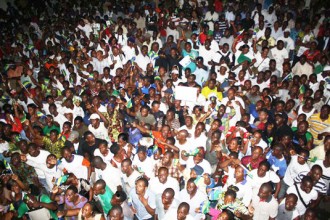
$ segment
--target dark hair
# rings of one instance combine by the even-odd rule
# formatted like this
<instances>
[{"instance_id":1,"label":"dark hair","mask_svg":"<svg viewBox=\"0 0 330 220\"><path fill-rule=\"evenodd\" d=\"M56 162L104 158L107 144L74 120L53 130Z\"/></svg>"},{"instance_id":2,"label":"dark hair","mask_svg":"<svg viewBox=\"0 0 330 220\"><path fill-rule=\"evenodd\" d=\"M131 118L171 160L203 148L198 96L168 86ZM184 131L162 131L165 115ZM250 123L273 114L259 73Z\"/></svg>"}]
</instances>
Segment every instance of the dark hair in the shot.
<instances>
[{"instance_id":1,"label":"dark hair","mask_svg":"<svg viewBox=\"0 0 330 220\"><path fill-rule=\"evenodd\" d=\"M116 210L121 213L123 213L123 210L121 206L119 205L113 205L111 209L109 211L108 216L112 210Z\"/></svg>"},{"instance_id":2,"label":"dark hair","mask_svg":"<svg viewBox=\"0 0 330 220\"><path fill-rule=\"evenodd\" d=\"M268 167L267 168L267 171L269 171L271 166L270 167L270 163L266 160L262 160L264 161L260 162L259 167L264 166Z\"/></svg>"},{"instance_id":3,"label":"dark hair","mask_svg":"<svg viewBox=\"0 0 330 220\"><path fill-rule=\"evenodd\" d=\"M76 194L78 193L78 190L76 186L72 185L70 185L67 189L66 191L71 190Z\"/></svg>"},{"instance_id":4,"label":"dark hair","mask_svg":"<svg viewBox=\"0 0 330 220\"><path fill-rule=\"evenodd\" d=\"M86 131L84 134L84 139L86 139L88 135L95 135L90 131Z\"/></svg>"},{"instance_id":5,"label":"dark hair","mask_svg":"<svg viewBox=\"0 0 330 220\"><path fill-rule=\"evenodd\" d=\"M126 133L120 133L118 136L118 141L120 139L126 142L128 142L129 138L129 135Z\"/></svg>"},{"instance_id":6,"label":"dark hair","mask_svg":"<svg viewBox=\"0 0 330 220\"><path fill-rule=\"evenodd\" d=\"M116 196L119 200L120 202L124 202L127 198L127 194L123 191L118 191L113 195Z\"/></svg>"},{"instance_id":7,"label":"dark hair","mask_svg":"<svg viewBox=\"0 0 330 220\"><path fill-rule=\"evenodd\" d=\"M139 177L135 180L135 184L137 184L138 181L143 181L145 186L148 187L149 183L147 179L145 177L141 176Z\"/></svg>"},{"instance_id":8,"label":"dark hair","mask_svg":"<svg viewBox=\"0 0 330 220\"><path fill-rule=\"evenodd\" d=\"M110 152L114 154L115 155L119 152L120 148L120 146L115 142L111 145L110 150Z\"/></svg>"}]
</instances>

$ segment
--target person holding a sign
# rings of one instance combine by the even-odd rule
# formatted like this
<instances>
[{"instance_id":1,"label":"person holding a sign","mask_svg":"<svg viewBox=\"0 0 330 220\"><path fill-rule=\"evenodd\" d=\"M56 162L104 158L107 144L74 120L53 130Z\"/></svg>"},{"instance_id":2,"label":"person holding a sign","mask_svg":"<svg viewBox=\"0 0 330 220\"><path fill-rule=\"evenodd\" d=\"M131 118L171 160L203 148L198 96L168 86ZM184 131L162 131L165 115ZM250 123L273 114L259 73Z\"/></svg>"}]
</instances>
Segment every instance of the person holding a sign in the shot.
<instances>
[{"instance_id":1,"label":"person holding a sign","mask_svg":"<svg viewBox=\"0 0 330 220\"><path fill-rule=\"evenodd\" d=\"M192 46L191 43L187 42L186 44L185 42L185 48L181 50L182 56L184 57L180 62L180 63L183 67L184 71L186 68L190 68L192 73L193 72L196 70L196 65L195 61L198 56L198 52L194 50L192 50ZM179 39L177 46L178 44L179 49L181 49L180 46L180 41Z\"/></svg>"}]
</instances>

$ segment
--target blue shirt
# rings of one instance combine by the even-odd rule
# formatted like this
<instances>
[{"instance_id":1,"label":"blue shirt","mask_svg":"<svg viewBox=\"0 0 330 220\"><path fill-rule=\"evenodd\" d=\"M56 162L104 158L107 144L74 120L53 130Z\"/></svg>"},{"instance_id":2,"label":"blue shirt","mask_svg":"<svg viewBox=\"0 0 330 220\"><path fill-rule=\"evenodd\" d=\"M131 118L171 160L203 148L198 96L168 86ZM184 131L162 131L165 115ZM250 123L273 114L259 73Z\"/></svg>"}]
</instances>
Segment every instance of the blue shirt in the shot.
<instances>
[{"instance_id":1,"label":"blue shirt","mask_svg":"<svg viewBox=\"0 0 330 220\"><path fill-rule=\"evenodd\" d=\"M196 81L195 79L196 83L198 83L202 88L203 86L203 85L208 79L209 75L208 71L207 71L202 68L196 68L196 69L193 73L196 77Z\"/></svg>"},{"instance_id":2,"label":"blue shirt","mask_svg":"<svg viewBox=\"0 0 330 220\"><path fill-rule=\"evenodd\" d=\"M279 159L272 155L272 151L270 151L269 153L268 151L267 157L266 155L267 160L270 164L274 171L278 173L278 174L281 178L284 177L287 167L286 161L284 157L284 156L280 159Z\"/></svg>"},{"instance_id":3,"label":"blue shirt","mask_svg":"<svg viewBox=\"0 0 330 220\"><path fill-rule=\"evenodd\" d=\"M140 200L137 194L136 193L135 187L130 191L129 196L129 200L136 211L136 216L139 220L148 219L152 217L148 212L145 207ZM148 201L148 205L153 209L156 209L156 197L154 193L153 193L148 189L147 189L144 196Z\"/></svg>"},{"instance_id":4,"label":"blue shirt","mask_svg":"<svg viewBox=\"0 0 330 220\"><path fill-rule=\"evenodd\" d=\"M189 53L185 50L183 49L182 51L182 55L183 57L188 56L190 56L191 59L194 60L198 57L198 52L194 50L190 50L192 51ZM186 68L190 68L192 73L196 70L196 64L195 62L191 62L187 67L183 68L185 70Z\"/></svg>"}]
</instances>

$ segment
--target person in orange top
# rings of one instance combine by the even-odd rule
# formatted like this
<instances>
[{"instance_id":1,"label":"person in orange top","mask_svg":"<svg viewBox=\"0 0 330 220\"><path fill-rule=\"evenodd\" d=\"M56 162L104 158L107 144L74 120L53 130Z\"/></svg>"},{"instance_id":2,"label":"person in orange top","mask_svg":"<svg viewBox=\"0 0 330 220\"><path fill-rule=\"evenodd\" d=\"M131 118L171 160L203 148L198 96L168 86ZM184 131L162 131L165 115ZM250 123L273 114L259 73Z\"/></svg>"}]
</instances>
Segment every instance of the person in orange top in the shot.
<instances>
[{"instance_id":1,"label":"person in orange top","mask_svg":"<svg viewBox=\"0 0 330 220\"><path fill-rule=\"evenodd\" d=\"M12 132L13 132L22 133L20 132L24 129L23 128L22 124L19 118L18 117L14 117L14 116L7 112L5 115L5 117L6 123L11 125L12 127Z\"/></svg>"},{"instance_id":2,"label":"person in orange top","mask_svg":"<svg viewBox=\"0 0 330 220\"><path fill-rule=\"evenodd\" d=\"M154 144L161 148L163 154L165 151L165 145L162 143L166 142L167 137L170 137L171 133L170 131L170 127L166 125L162 126L161 131L154 131L147 129L144 127L140 125L135 122L133 122L132 125L133 126L139 129L142 133L149 134L154 138Z\"/></svg>"}]
</instances>

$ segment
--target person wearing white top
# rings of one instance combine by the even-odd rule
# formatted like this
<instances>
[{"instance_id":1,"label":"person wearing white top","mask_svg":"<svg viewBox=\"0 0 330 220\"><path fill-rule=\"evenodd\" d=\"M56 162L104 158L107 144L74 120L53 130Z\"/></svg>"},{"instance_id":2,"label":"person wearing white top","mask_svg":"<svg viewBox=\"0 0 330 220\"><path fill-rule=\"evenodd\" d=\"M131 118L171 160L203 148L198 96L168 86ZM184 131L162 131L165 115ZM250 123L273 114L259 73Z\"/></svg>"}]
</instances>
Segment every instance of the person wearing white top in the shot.
<instances>
[{"instance_id":1,"label":"person wearing white top","mask_svg":"<svg viewBox=\"0 0 330 220\"><path fill-rule=\"evenodd\" d=\"M54 180L62 176L62 171L58 168L57 163L57 159L55 155L49 154L47 157L46 162L46 166L43 165L38 167L44 171L45 178L48 186L48 189L53 189L54 185Z\"/></svg>"},{"instance_id":2,"label":"person wearing white top","mask_svg":"<svg viewBox=\"0 0 330 220\"><path fill-rule=\"evenodd\" d=\"M54 117L54 121L56 121L60 126L60 130L64 129L63 128L63 124L67 121L69 120L64 116L65 115L59 113L57 110L57 106L53 103L49 105L49 110L50 114Z\"/></svg>"},{"instance_id":3,"label":"person wearing white top","mask_svg":"<svg viewBox=\"0 0 330 220\"><path fill-rule=\"evenodd\" d=\"M92 158L91 164L95 169L95 180L102 179L106 182L106 185L110 188L112 192L116 192L117 191L117 187L121 185L121 178L120 180L121 173L118 169L113 167L109 162L104 162L101 157L97 156L96 156Z\"/></svg>"},{"instance_id":4,"label":"person wearing white top","mask_svg":"<svg viewBox=\"0 0 330 220\"><path fill-rule=\"evenodd\" d=\"M275 219L278 220L292 220L297 219L298 216L299 218L299 214L296 208L298 197L294 194L288 194L280 203L278 209L278 214Z\"/></svg>"},{"instance_id":5,"label":"person wearing white top","mask_svg":"<svg viewBox=\"0 0 330 220\"><path fill-rule=\"evenodd\" d=\"M96 138L102 139L107 141L110 145L111 141L108 134L108 129L105 127L104 122L100 122L100 117L98 114L94 113L90 116L90 119L91 123L88 127L88 130L92 132Z\"/></svg>"},{"instance_id":6,"label":"person wearing white top","mask_svg":"<svg viewBox=\"0 0 330 220\"><path fill-rule=\"evenodd\" d=\"M303 150L298 154L300 155L293 155L285 173L285 174L281 182L282 184L281 186L281 190L279 194L279 198L283 198L287 189L295 183L294 180L300 172L307 171L307 172L310 170L308 165L306 162L306 158L310 157L309 156L309 152L305 150Z\"/></svg>"},{"instance_id":7,"label":"person wearing white top","mask_svg":"<svg viewBox=\"0 0 330 220\"><path fill-rule=\"evenodd\" d=\"M113 155L108 147L108 143L106 141L102 141L99 145L97 149L95 149L94 154L94 156L100 156L104 162L110 162L114 155Z\"/></svg>"},{"instance_id":8,"label":"person wearing white top","mask_svg":"<svg viewBox=\"0 0 330 220\"><path fill-rule=\"evenodd\" d=\"M287 50L284 46L284 42L280 40L277 42L277 46L271 49L271 54L274 59L275 59L276 63L276 69L282 72L283 66L284 61L288 60L289 56L289 52Z\"/></svg>"},{"instance_id":9,"label":"person wearing white top","mask_svg":"<svg viewBox=\"0 0 330 220\"><path fill-rule=\"evenodd\" d=\"M51 154L47 151L43 150L39 150L39 149L36 144L32 143L30 143L28 147L28 154L26 157L26 164L33 167L35 169L36 173L38 176L39 181L48 191L52 190L48 188L48 185L46 181L46 177L43 169L42 168L42 167L46 167L46 162L48 155L50 155Z\"/></svg>"},{"instance_id":10,"label":"person wearing white top","mask_svg":"<svg viewBox=\"0 0 330 220\"><path fill-rule=\"evenodd\" d=\"M214 30L214 22L215 22L219 20L219 15L218 13L214 11L214 7L212 7L211 6L210 11L206 12L204 19L204 21L207 21L207 25L209 26L209 30L212 31Z\"/></svg>"},{"instance_id":11,"label":"person wearing white top","mask_svg":"<svg viewBox=\"0 0 330 220\"><path fill-rule=\"evenodd\" d=\"M195 220L205 219L203 218L205 217L203 213L198 213L197 214L196 209L201 207L199 206L204 202L208 200L207 195L199 190L198 189L194 181L195 181L195 178L190 178L187 183L187 184L186 188L181 190L179 194L179 201L182 202L188 202L190 206L189 214L193 216Z\"/></svg>"},{"instance_id":12,"label":"person wearing white top","mask_svg":"<svg viewBox=\"0 0 330 220\"><path fill-rule=\"evenodd\" d=\"M137 156L135 156L132 163L133 167L139 171L140 173L144 173L148 178L154 177L155 175L153 171L153 164L154 164L153 160L149 157L147 157L147 150L145 146L140 146L137 151Z\"/></svg>"},{"instance_id":13,"label":"person wearing white top","mask_svg":"<svg viewBox=\"0 0 330 220\"><path fill-rule=\"evenodd\" d=\"M297 205L296 207L298 212L300 216L304 215L306 210L306 205L305 207L304 202L307 206L311 201L313 201L317 200L318 196L317 190L313 189L313 181L311 177L307 176L305 176L302 180L302 182L292 186L288 188L287 192L285 193L290 194L292 194L290 193L297 195L298 199ZM300 193L300 197L299 195Z\"/></svg>"},{"instance_id":14,"label":"person wearing white top","mask_svg":"<svg viewBox=\"0 0 330 220\"><path fill-rule=\"evenodd\" d=\"M95 71L99 72L97 73L102 73L104 68L109 66L109 60L103 58L103 54L101 50L100 50L98 51L97 52L97 58L93 58L92 62L91 63L93 66Z\"/></svg>"},{"instance_id":15,"label":"person wearing white top","mask_svg":"<svg viewBox=\"0 0 330 220\"><path fill-rule=\"evenodd\" d=\"M119 68L123 68L123 65L127 63L127 60L124 54L120 53L118 48L113 46L112 49L112 54L109 54L108 59L108 61L110 65L110 75L112 76L116 76L116 70Z\"/></svg>"},{"instance_id":16,"label":"person wearing white top","mask_svg":"<svg viewBox=\"0 0 330 220\"><path fill-rule=\"evenodd\" d=\"M234 178L228 178L226 183L224 187L223 186L223 191L225 191L229 188L228 187L232 185L237 187L239 190L236 194L238 199L242 200L242 201L246 207L248 207L252 199L252 187L249 181L247 181L244 169L240 166L237 166L235 169L235 173Z\"/></svg>"},{"instance_id":17,"label":"person wearing white top","mask_svg":"<svg viewBox=\"0 0 330 220\"><path fill-rule=\"evenodd\" d=\"M146 71L147 67L147 66L151 61L147 53L148 53L148 47L144 45L144 46L141 47L141 51L137 57L136 55L136 59L135 61L138 66L144 71Z\"/></svg>"},{"instance_id":18,"label":"person wearing white top","mask_svg":"<svg viewBox=\"0 0 330 220\"><path fill-rule=\"evenodd\" d=\"M270 165L268 161L264 161L259 164L259 165L258 169L251 170L248 180L250 183L252 187L252 197L257 196L260 186L264 183L272 181L275 185L276 183L276 187L275 191L274 196L276 199L279 193L281 184L280 183L280 179L279 177L274 171L270 170Z\"/></svg>"},{"instance_id":19,"label":"person wearing white top","mask_svg":"<svg viewBox=\"0 0 330 220\"><path fill-rule=\"evenodd\" d=\"M164 167L160 167L158 170L158 176L156 177L151 178L149 182L150 183L150 187L149 188L156 196L163 193L166 188L172 188L174 191L176 196L174 197L178 197L179 191L179 183L176 178L170 177L169 178L169 173L168 168Z\"/></svg>"},{"instance_id":20,"label":"person wearing white top","mask_svg":"<svg viewBox=\"0 0 330 220\"><path fill-rule=\"evenodd\" d=\"M78 179L83 178L81 179L89 180L90 170L90 165L89 161L84 158L83 156L72 154L71 150L70 148L65 146L62 150L62 157L64 157L60 160L59 169L60 169L65 173L73 173Z\"/></svg>"},{"instance_id":21,"label":"person wearing white top","mask_svg":"<svg viewBox=\"0 0 330 220\"><path fill-rule=\"evenodd\" d=\"M131 159L127 158L123 160L121 164L121 178L123 190L128 194L132 189L135 185L135 181L142 175L132 167L132 163Z\"/></svg>"},{"instance_id":22,"label":"person wearing white top","mask_svg":"<svg viewBox=\"0 0 330 220\"><path fill-rule=\"evenodd\" d=\"M189 214L190 210L190 205L188 203L184 202L182 202L179 206L178 208L173 208L168 211L165 216L161 219L159 220L166 220L171 219L175 220L180 219L190 220L194 220L194 218L193 216Z\"/></svg>"},{"instance_id":23,"label":"person wearing white top","mask_svg":"<svg viewBox=\"0 0 330 220\"><path fill-rule=\"evenodd\" d=\"M187 162L187 164L186 166L189 170L197 165L203 168L203 174L212 174L212 169L210 163L206 160L204 159L204 155L205 153L203 149L200 146L199 151L195 156L190 156Z\"/></svg>"},{"instance_id":24,"label":"person wearing white top","mask_svg":"<svg viewBox=\"0 0 330 220\"><path fill-rule=\"evenodd\" d=\"M174 191L173 189L169 187L170 188L166 188L162 194L160 194L156 195L156 214L159 220L164 219L165 219L164 217L168 212L169 210L173 209L177 209L177 208L179 205L179 200L173 197L175 197L176 194L178 196Z\"/></svg>"}]
</instances>

